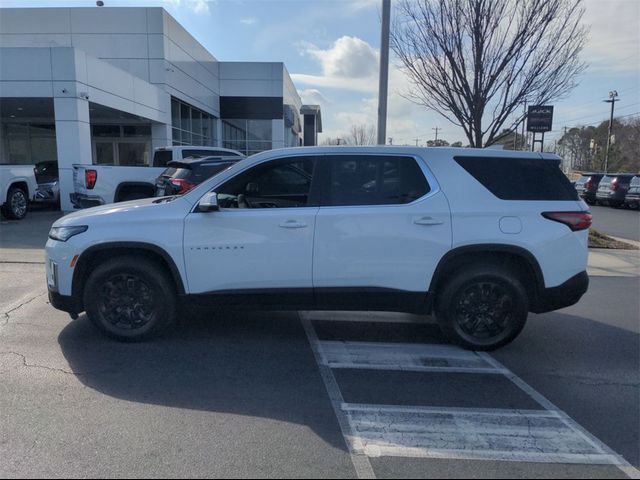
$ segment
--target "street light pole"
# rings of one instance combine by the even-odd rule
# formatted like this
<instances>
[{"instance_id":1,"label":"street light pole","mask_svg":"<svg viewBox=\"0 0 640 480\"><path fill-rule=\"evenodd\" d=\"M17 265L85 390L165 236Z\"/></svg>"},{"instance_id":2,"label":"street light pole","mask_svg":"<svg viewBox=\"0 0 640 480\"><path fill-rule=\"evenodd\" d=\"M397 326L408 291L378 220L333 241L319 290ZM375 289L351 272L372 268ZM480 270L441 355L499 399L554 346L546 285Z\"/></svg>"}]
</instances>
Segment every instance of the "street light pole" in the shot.
<instances>
[{"instance_id":1,"label":"street light pole","mask_svg":"<svg viewBox=\"0 0 640 480\"><path fill-rule=\"evenodd\" d=\"M611 103L610 119L608 128L608 132L606 150L605 157L604 174L608 173L608 166L610 150L611 141L612 133L612 127L614 115L614 110L615 102L620 100L616 97L618 97L618 92L614 90L609 92L609 99L603 101L607 103Z\"/></svg>"},{"instance_id":2,"label":"street light pole","mask_svg":"<svg viewBox=\"0 0 640 480\"><path fill-rule=\"evenodd\" d=\"M391 0L382 0L382 20L381 35L380 58L379 87L378 121L377 138L377 145L385 145L386 135L387 105L388 79L389 54L390 20Z\"/></svg>"}]
</instances>

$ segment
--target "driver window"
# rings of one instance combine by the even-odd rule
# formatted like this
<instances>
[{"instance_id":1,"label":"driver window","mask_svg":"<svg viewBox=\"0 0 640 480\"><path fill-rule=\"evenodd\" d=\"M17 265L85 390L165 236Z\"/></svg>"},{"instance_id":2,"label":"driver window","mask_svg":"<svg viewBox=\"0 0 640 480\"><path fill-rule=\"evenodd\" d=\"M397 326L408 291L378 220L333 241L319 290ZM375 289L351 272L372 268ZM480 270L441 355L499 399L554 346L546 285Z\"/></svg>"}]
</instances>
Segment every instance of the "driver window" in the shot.
<instances>
[{"instance_id":1,"label":"driver window","mask_svg":"<svg viewBox=\"0 0 640 480\"><path fill-rule=\"evenodd\" d=\"M314 160L310 158L295 157L289 159L271 161L254 167L230 180L218 189L218 202L221 208L287 208L304 207L308 205L314 166Z\"/></svg>"}]
</instances>

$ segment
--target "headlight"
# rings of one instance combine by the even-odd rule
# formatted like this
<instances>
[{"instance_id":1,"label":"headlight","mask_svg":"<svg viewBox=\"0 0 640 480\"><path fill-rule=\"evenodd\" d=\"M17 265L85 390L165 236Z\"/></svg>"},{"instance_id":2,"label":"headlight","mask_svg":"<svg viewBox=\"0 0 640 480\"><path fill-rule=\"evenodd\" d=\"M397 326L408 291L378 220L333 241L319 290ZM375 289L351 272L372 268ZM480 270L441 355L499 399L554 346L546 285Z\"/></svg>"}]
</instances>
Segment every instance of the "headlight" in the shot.
<instances>
[{"instance_id":1,"label":"headlight","mask_svg":"<svg viewBox=\"0 0 640 480\"><path fill-rule=\"evenodd\" d=\"M49 233L49 238L59 241L66 242L70 238L81 233L85 232L88 228L88 226L68 226L66 227L52 227Z\"/></svg>"}]
</instances>

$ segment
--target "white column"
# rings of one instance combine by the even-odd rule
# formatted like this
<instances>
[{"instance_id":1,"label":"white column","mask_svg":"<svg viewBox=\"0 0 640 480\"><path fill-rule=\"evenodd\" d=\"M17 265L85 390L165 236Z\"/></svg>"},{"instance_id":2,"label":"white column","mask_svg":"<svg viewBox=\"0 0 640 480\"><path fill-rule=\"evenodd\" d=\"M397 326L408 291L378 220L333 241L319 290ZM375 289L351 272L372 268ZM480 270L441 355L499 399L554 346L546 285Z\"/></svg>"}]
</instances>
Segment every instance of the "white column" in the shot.
<instances>
[{"instance_id":1,"label":"white column","mask_svg":"<svg viewBox=\"0 0 640 480\"><path fill-rule=\"evenodd\" d=\"M152 145L152 150L151 155L153 158L153 153L156 148L170 146L172 145L172 132L171 125L167 124L157 123L152 123L151 129Z\"/></svg>"},{"instance_id":2,"label":"white column","mask_svg":"<svg viewBox=\"0 0 640 480\"><path fill-rule=\"evenodd\" d=\"M272 149L283 148L285 147L284 130L284 120L275 120L275 118L272 122Z\"/></svg>"},{"instance_id":3,"label":"white column","mask_svg":"<svg viewBox=\"0 0 640 480\"><path fill-rule=\"evenodd\" d=\"M73 211L73 206L70 201L70 194L74 192L72 164L92 164L92 155L89 110L89 102L83 98L70 97L54 97L55 124L60 187L61 209L66 212Z\"/></svg>"}]
</instances>

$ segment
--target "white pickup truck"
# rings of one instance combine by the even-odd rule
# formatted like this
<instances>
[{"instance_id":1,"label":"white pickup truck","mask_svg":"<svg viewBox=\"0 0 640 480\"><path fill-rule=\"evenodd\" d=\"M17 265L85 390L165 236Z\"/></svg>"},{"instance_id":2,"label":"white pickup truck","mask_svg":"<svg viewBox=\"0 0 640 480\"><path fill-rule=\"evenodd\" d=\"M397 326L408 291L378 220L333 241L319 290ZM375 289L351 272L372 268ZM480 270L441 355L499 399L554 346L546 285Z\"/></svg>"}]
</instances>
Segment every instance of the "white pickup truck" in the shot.
<instances>
[{"instance_id":1,"label":"white pickup truck","mask_svg":"<svg viewBox=\"0 0 640 480\"><path fill-rule=\"evenodd\" d=\"M0 210L5 218L16 220L22 219L26 216L29 202L33 199L37 189L37 184L33 165L8 165L0 164Z\"/></svg>"},{"instance_id":2,"label":"white pickup truck","mask_svg":"<svg viewBox=\"0 0 640 480\"><path fill-rule=\"evenodd\" d=\"M243 157L243 154L235 150L216 147L194 146L174 146L159 148L155 150L151 166L121 166L73 164L74 193L71 194L71 201L75 208L85 208L117 202L153 197L155 193L155 184L157 177L161 175L169 161L182 159L190 157L200 157L218 155Z\"/></svg>"}]
</instances>

